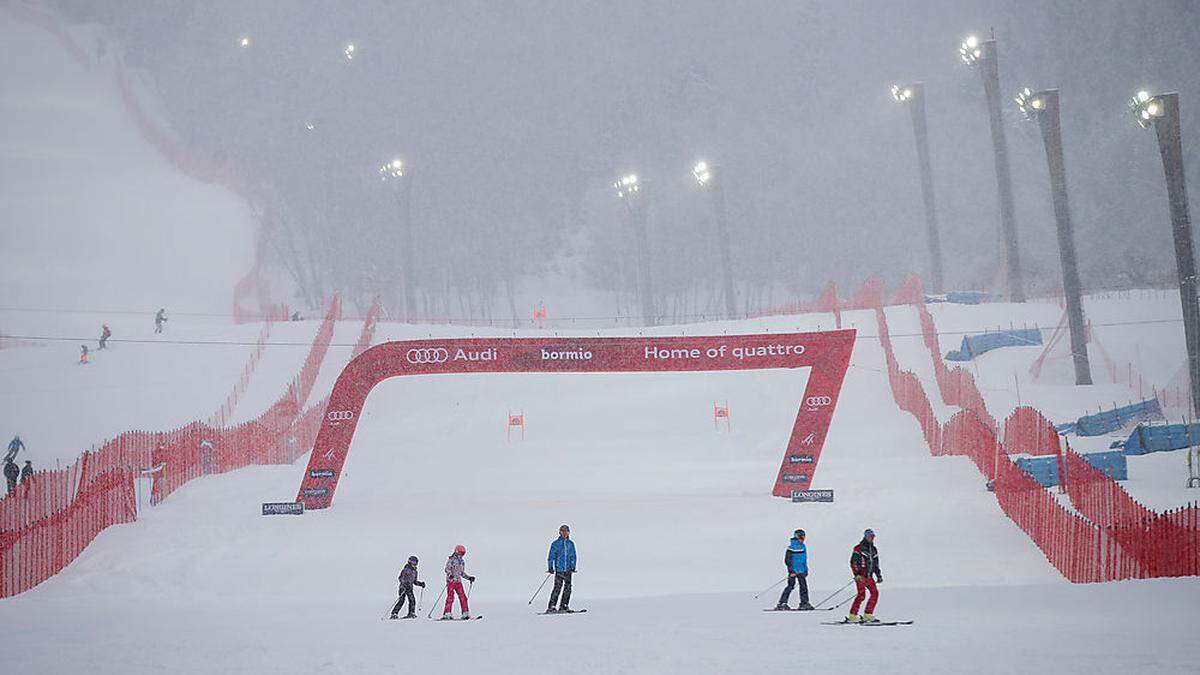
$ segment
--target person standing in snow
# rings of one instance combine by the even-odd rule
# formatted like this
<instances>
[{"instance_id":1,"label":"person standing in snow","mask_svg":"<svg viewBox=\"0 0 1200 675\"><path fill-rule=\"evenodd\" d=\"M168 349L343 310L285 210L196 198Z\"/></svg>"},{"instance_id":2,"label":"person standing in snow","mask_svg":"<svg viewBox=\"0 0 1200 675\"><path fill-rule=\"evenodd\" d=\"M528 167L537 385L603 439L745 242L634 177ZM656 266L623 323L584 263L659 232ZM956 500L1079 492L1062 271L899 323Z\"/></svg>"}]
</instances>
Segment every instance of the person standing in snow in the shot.
<instances>
[{"instance_id":1,"label":"person standing in snow","mask_svg":"<svg viewBox=\"0 0 1200 675\"><path fill-rule=\"evenodd\" d=\"M79 364L88 364L88 359L89 351L87 345L81 345L81 351L79 359Z\"/></svg>"},{"instance_id":2,"label":"person standing in snow","mask_svg":"<svg viewBox=\"0 0 1200 675\"><path fill-rule=\"evenodd\" d=\"M846 621L853 623L861 622L868 623L877 621L873 614L878 598L877 583L883 582L878 553L874 544L875 534L872 529L865 529L862 540L853 549L850 559L850 565L855 581L857 592ZM870 596L866 603L864 615L860 618L858 614L859 607L869 591Z\"/></svg>"},{"instance_id":3,"label":"person standing in snow","mask_svg":"<svg viewBox=\"0 0 1200 675\"><path fill-rule=\"evenodd\" d=\"M105 349L107 340L111 337L111 331L107 325L103 323L102 328L102 332L99 341L99 345L98 349L101 350Z\"/></svg>"},{"instance_id":4,"label":"person standing in snow","mask_svg":"<svg viewBox=\"0 0 1200 675\"><path fill-rule=\"evenodd\" d=\"M165 316L165 308L160 308L155 315L155 333L158 334L163 332L163 324L168 320Z\"/></svg>"},{"instance_id":5,"label":"person standing in snow","mask_svg":"<svg viewBox=\"0 0 1200 675\"><path fill-rule=\"evenodd\" d=\"M7 493L13 492L16 488L20 471L16 463L10 458L5 458L3 471L7 484Z\"/></svg>"},{"instance_id":6,"label":"person standing in snow","mask_svg":"<svg viewBox=\"0 0 1200 675\"><path fill-rule=\"evenodd\" d=\"M576 570L576 563L577 559L575 546L570 537L570 529L568 525L562 524L559 531L559 537L552 542L549 549L547 574L555 574L555 583L551 593L547 612L573 612L569 606L572 589L572 577ZM561 605L556 608L561 594Z\"/></svg>"},{"instance_id":7,"label":"person standing in snow","mask_svg":"<svg viewBox=\"0 0 1200 675\"><path fill-rule=\"evenodd\" d=\"M404 618L415 618L416 606L413 587L418 586L425 589L425 582L419 581L417 566L419 562L417 556L410 556L407 561L398 578L399 584L399 598L392 609L390 619L397 619L399 610L408 602L408 612Z\"/></svg>"},{"instance_id":8,"label":"person standing in snow","mask_svg":"<svg viewBox=\"0 0 1200 675\"><path fill-rule=\"evenodd\" d=\"M465 564L464 557L466 553L465 547L460 544L455 547L453 554L449 557L445 567L446 583L446 599L442 620L452 619L451 612L454 596L458 595L460 607L462 614L462 619L470 619L467 597L462 584L462 579L466 579L473 584L475 577L465 573Z\"/></svg>"},{"instance_id":9,"label":"person standing in snow","mask_svg":"<svg viewBox=\"0 0 1200 675\"><path fill-rule=\"evenodd\" d=\"M787 585L783 591L776 609L781 611L790 609L788 604L790 595L794 587L798 588L799 596L799 610L811 610L815 608L810 604L806 577L808 573L807 552L805 540L806 534L803 529L796 529L785 553L784 561L788 574Z\"/></svg>"},{"instance_id":10,"label":"person standing in snow","mask_svg":"<svg viewBox=\"0 0 1200 675\"><path fill-rule=\"evenodd\" d=\"M25 449L25 446L17 434L10 442L4 459L5 463L12 462L16 459L18 452Z\"/></svg>"},{"instance_id":11,"label":"person standing in snow","mask_svg":"<svg viewBox=\"0 0 1200 675\"><path fill-rule=\"evenodd\" d=\"M34 471L30 460L25 460L25 465L22 469L20 475L21 483L25 484L32 478Z\"/></svg>"}]
</instances>

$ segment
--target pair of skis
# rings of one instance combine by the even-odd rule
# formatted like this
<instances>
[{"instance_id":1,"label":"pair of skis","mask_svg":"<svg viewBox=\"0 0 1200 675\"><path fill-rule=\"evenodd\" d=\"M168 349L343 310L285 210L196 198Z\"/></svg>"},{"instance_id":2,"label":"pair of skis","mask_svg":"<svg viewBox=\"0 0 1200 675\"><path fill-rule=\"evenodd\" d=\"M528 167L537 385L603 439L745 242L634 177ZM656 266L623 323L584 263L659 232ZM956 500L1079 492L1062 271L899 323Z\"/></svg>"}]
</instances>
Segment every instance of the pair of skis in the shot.
<instances>
[{"instance_id":1,"label":"pair of skis","mask_svg":"<svg viewBox=\"0 0 1200 675\"><path fill-rule=\"evenodd\" d=\"M853 622L844 619L840 621L830 622L822 622L822 625L841 625L870 626L888 626L911 625L915 622L912 620L886 621L879 620L868 622L863 622L859 621Z\"/></svg>"}]
</instances>

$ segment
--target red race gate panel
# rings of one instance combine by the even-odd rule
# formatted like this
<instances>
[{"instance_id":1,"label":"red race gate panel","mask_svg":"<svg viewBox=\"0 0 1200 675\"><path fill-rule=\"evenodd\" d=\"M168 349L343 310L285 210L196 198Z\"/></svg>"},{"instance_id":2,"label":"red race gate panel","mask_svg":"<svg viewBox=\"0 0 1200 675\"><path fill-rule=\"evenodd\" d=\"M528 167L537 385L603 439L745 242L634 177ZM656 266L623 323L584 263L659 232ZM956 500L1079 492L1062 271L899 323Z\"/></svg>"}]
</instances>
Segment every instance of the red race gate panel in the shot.
<instances>
[{"instance_id":1,"label":"red race gate panel","mask_svg":"<svg viewBox=\"0 0 1200 675\"><path fill-rule=\"evenodd\" d=\"M810 367L811 371L772 494L790 498L792 489L808 489L812 481L853 348L855 330L812 333L682 337L539 338L486 338L423 340L391 342L369 348L346 366L335 384L297 498L308 510L330 507L364 402L376 384L392 377L408 375L482 373L696 372Z\"/></svg>"}]
</instances>

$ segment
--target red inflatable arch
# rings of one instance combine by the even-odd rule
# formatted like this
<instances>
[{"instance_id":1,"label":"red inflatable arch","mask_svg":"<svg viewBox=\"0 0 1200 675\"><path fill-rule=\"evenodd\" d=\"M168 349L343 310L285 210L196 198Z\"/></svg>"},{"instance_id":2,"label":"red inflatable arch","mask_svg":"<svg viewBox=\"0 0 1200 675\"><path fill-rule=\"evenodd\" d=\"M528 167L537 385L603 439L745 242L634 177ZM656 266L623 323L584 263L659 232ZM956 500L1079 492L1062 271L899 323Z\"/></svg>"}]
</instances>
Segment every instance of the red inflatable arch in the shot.
<instances>
[{"instance_id":1,"label":"red inflatable arch","mask_svg":"<svg viewBox=\"0 0 1200 675\"><path fill-rule=\"evenodd\" d=\"M308 510L330 507L364 402L375 385L388 378L406 375L450 373L542 372L547 373L713 371L812 367L772 495L790 498L792 489L807 489L811 484L852 351L856 331L842 330L833 332L689 337L531 338L490 338L423 340L383 343L364 352L348 364L335 383L297 498Z\"/></svg>"}]
</instances>

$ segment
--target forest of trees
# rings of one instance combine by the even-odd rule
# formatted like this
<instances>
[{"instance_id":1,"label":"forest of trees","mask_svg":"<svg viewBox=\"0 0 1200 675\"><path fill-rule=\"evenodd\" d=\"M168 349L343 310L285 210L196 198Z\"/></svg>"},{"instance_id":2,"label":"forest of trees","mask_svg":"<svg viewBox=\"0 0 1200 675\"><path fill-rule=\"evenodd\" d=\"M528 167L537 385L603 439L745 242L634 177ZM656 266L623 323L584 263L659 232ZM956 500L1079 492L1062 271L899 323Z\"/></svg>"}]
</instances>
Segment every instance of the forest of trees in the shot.
<instances>
[{"instance_id":1,"label":"forest of trees","mask_svg":"<svg viewBox=\"0 0 1200 675\"><path fill-rule=\"evenodd\" d=\"M51 7L76 21L100 23L127 64L151 73L174 131L196 151L228 168L253 195L272 271L295 287L291 303L316 308L334 291L361 308L377 293L392 315L405 311L405 253L412 254L413 316L504 319L528 316L529 287L551 300L587 290L606 300L582 311L637 314L636 238L611 183L624 172L636 172L642 181L657 308L670 317L719 314L722 306L710 202L689 171L698 158L712 162L728 200L733 267L742 312L815 294L829 278L848 290L875 273L890 283L928 267L913 139L907 116L887 93L892 81L924 81L948 287L1002 291L995 182L980 77L957 62L956 45L969 30L998 37L1003 88L1061 88L1068 178L1084 285L1091 289L1170 284L1175 274L1162 173L1153 137L1133 123L1124 102L1139 87L1181 91L1187 175L1199 181L1200 3L1175 0L1141 3L1114 0L914 2L441 3L158 0L154 3L47 0ZM1059 285L1053 221L1041 141L1011 105L1007 111L1022 254L1031 291L1051 294ZM380 165L402 157L406 184L381 179Z\"/></svg>"}]
</instances>

